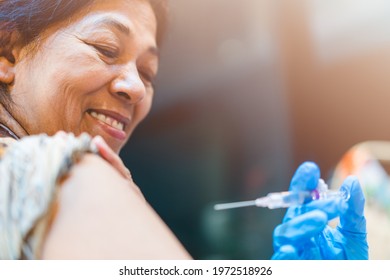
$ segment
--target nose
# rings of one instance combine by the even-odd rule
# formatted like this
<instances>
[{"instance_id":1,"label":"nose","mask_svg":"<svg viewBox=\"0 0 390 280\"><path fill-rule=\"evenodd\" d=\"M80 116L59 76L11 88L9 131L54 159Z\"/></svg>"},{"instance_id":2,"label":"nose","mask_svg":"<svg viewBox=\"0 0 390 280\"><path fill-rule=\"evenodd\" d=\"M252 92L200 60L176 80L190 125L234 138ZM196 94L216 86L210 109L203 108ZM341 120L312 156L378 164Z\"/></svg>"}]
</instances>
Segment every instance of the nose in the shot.
<instances>
[{"instance_id":1,"label":"nose","mask_svg":"<svg viewBox=\"0 0 390 280\"><path fill-rule=\"evenodd\" d=\"M141 101L144 97L146 93L146 89L144 84L141 78L135 65L129 65L131 66L124 67L112 81L110 87L110 92L117 97L128 103L135 104Z\"/></svg>"}]
</instances>

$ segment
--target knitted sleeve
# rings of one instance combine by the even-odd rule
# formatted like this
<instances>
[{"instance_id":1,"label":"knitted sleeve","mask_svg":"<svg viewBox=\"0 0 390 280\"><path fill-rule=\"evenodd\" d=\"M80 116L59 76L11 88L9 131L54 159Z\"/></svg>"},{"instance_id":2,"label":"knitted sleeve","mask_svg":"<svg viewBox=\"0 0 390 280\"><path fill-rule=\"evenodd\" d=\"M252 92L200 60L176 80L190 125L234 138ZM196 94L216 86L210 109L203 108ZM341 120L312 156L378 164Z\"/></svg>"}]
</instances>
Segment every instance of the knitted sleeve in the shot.
<instances>
[{"instance_id":1,"label":"knitted sleeve","mask_svg":"<svg viewBox=\"0 0 390 280\"><path fill-rule=\"evenodd\" d=\"M76 138L73 134L50 136L45 135L29 136L17 141L10 141L0 137L0 259L39 259L42 246L48 226L56 197L60 179L67 174L72 166L86 153L91 152L96 153L96 149L91 141L91 137L84 133Z\"/></svg>"}]
</instances>

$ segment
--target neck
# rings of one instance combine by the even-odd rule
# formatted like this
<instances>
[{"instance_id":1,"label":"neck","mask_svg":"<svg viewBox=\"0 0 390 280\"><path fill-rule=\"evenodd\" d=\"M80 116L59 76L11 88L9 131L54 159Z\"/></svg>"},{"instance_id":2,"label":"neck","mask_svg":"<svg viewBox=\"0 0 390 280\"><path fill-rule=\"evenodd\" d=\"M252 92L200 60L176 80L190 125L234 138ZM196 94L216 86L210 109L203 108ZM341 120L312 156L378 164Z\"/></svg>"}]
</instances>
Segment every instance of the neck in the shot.
<instances>
[{"instance_id":1,"label":"neck","mask_svg":"<svg viewBox=\"0 0 390 280\"><path fill-rule=\"evenodd\" d=\"M17 139L21 138L29 134L24 130L24 129L9 112L5 107L4 105L0 103L0 128L2 128L11 137Z\"/></svg>"}]
</instances>

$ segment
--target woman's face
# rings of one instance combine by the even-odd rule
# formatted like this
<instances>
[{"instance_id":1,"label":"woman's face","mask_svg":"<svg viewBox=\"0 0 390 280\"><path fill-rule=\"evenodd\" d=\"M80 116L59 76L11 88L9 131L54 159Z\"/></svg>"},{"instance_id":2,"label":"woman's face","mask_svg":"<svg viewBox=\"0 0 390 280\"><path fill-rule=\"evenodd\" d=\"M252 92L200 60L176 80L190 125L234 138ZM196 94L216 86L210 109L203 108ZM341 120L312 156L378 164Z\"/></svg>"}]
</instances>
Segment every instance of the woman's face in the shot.
<instances>
[{"instance_id":1,"label":"woman's face","mask_svg":"<svg viewBox=\"0 0 390 280\"><path fill-rule=\"evenodd\" d=\"M60 130L79 134L85 131L92 136L101 135L115 152L119 152L128 139L134 129L150 110L153 94L152 81L157 72L158 64L156 41L156 18L148 1L140 0L103 0L97 1L84 12L76 15L68 22L53 26L44 32L36 48L28 46L22 48L16 58L14 83L11 89L11 96L14 102L11 113L29 134L46 133L51 135Z\"/></svg>"}]
</instances>

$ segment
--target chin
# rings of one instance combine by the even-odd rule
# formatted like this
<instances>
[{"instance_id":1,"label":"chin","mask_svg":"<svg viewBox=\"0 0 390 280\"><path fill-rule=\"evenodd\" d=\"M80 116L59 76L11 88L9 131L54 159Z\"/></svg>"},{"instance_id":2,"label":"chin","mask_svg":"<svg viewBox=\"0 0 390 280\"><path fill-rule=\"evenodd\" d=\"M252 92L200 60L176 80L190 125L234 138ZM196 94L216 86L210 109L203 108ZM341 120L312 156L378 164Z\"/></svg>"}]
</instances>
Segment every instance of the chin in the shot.
<instances>
[{"instance_id":1,"label":"chin","mask_svg":"<svg viewBox=\"0 0 390 280\"><path fill-rule=\"evenodd\" d=\"M124 142L119 143L119 142L114 140L114 141L107 139L103 136L102 136L103 138L111 149L117 154L119 154L122 148L125 144L125 142L123 143Z\"/></svg>"},{"instance_id":2,"label":"chin","mask_svg":"<svg viewBox=\"0 0 390 280\"><path fill-rule=\"evenodd\" d=\"M122 148L122 146L118 147L112 147L112 149L115 153L119 155L120 152Z\"/></svg>"}]
</instances>

